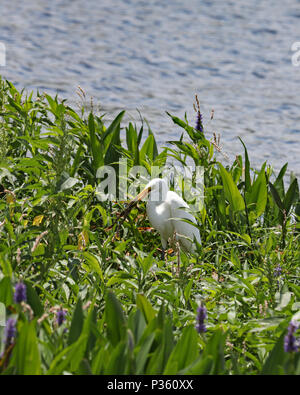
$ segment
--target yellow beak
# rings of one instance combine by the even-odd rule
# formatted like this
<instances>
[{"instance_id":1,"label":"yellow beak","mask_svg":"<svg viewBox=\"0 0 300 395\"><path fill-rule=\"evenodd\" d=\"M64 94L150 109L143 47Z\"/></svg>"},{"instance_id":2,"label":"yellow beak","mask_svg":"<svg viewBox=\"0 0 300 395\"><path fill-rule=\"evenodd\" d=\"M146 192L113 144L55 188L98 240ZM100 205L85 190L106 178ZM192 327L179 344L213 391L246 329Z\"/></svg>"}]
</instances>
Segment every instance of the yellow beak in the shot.
<instances>
[{"instance_id":1,"label":"yellow beak","mask_svg":"<svg viewBox=\"0 0 300 395\"><path fill-rule=\"evenodd\" d=\"M125 215L128 215L131 209L140 201L148 195L149 192L150 194L151 188L152 187L147 187L149 188L146 188L137 195L134 199L130 201L127 207L120 213L119 217L121 217Z\"/></svg>"},{"instance_id":2,"label":"yellow beak","mask_svg":"<svg viewBox=\"0 0 300 395\"><path fill-rule=\"evenodd\" d=\"M131 201L129 203L128 207L132 207L140 201L146 197L151 190L151 187L147 187L149 188L146 188L142 191Z\"/></svg>"}]
</instances>

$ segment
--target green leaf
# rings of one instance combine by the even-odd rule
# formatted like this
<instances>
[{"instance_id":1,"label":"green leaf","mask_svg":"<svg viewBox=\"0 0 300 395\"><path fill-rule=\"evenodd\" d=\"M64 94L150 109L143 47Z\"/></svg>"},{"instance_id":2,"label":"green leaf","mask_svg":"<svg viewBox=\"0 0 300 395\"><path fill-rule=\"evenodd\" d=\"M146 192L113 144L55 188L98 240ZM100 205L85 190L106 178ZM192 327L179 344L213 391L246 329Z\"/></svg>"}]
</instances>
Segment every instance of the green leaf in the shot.
<instances>
[{"instance_id":1,"label":"green leaf","mask_svg":"<svg viewBox=\"0 0 300 395\"><path fill-rule=\"evenodd\" d=\"M266 163L264 163L260 172L250 188L249 192L246 195L246 199L249 211L251 211L252 218L256 219L264 213L267 202L267 197L268 195L266 178L265 173L265 167Z\"/></svg>"},{"instance_id":2,"label":"green leaf","mask_svg":"<svg viewBox=\"0 0 300 395\"><path fill-rule=\"evenodd\" d=\"M202 138L203 134L200 132L195 131L195 129L182 120L175 116L172 116L170 113L166 112L168 116L169 115L172 118L173 122L182 128L185 129L192 141L195 142L200 138Z\"/></svg>"},{"instance_id":3,"label":"green leaf","mask_svg":"<svg viewBox=\"0 0 300 395\"><path fill-rule=\"evenodd\" d=\"M276 204L279 208L279 209L283 211L284 210L284 206L282 201L277 190L273 184L269 181L269 185L271 193Z\"/></svg>"},{"instance_id":4,"label":"green leaf","mask_svg":"<svg viewBox=\"0 0 300 395\"><path fill-rule=\"evenodd\" d=\"M153 135L149 135L143 145L140 151L140 160L146 160L146 158L149 158L151 162L155 159L154 153L155 151L155 140Z\"/></svg>"},{"instance_id":5,"label":"green leaf","mask_svg":"<svg viewBox=\"0 0 300 395\"><path fill-rule=\"evenodd\" d=\"M68 338L68 343L69 345L75 342L79 337L82 331L84 318L81 299L79 298L76 305L72 318L71 325Z\"/></svg>"},{"instance_id":6,"label":"green leaf","mask_svg":"<svg viewBox=\"0 0 300 395\"><path fill-rule=\"evenodd\" d=\"M145 258L139 257L140 263L141 264L144 276L146 276L153 263L153 255L156 250L155 248L154 250L149 253Z\"/></svg>"},{"instance_id":7,"label":"green leaf","mask_svg":"<svg viewBox=\"0 0 300 395\"><path fill-rule=\"evenodd\" d=\"M93 159L94 166L94 170L96 170L103 164L101 159L103 154L101 151L101 145L96 134L95 127L95 122L94 117L92 111L89 115L88 122L88 127L90 135L90 141Z\"/></svg>"},{"instance_id":8,"label":"green leaf","mask_svg":"<svg viewBox=\"0 0 300 395\"><path fill-rule=\"evenodd\" d=\"M156 142L155 137L150 127L150 126L149 122L145 119L145 121L148 127L148 135L152 135L154 140L153 143L153 160L155 160L158 155L158 151Z\"/></svg>"},{"instance_id":9,"label":"green leaf","mask_svg":"<svg viewBox=\"0 0 300 395\"><path fill-rule=\"evenodd\" d=\"M220 328L218 328L213 334L207 343L206 346L198 359L188 367L180 372L182 374L211 374L215 375L224 373L225 364L224 355L224 349L227 333Z\"/></svg>"},{"instance_id":10,"label":"green leaf","mask_svg":"<svg viewBox=\"0 0 300 395\"><path fill-rule=\"evenodd\" d=\"M6 325L6 307L4 303L0 302L0 328L2 325L2 327Z\"/></svg>"},{"instance_id":11,"label":"green leaf","mask_svg":"<svg viewBox=\"0 0 300 395\"><path fill-rule=\"evenodd\" d=\"M39 297L35 289L30 282L29 282L25 280L24 283L26 286L26 290L27 302L31 307L34 313L35 318L36 317L40 317L43 314L44 310Z\"/></svg>"},{"instance_id":12,"label":"green leaf","mask_svg":"<svg viewBox=\"0 0 300 395\"><path fill-rule=\"evenodd\" d=\"M0 255L0 267L2 267L3 273L5 276L12 277L12 268L7 256L3 253L1 254ZM9 226L10 233L14 231L13 230L10 223L8 221L6 224L8 228Z\"/></svg>"},{"instance_id":13,"label":"green leaf","mask_svg":"<svg viewBox=\"0 0 300 395\"><path fill-rule=\"evenodd\" d=\"M244 201L237 187L234 182L230 173L223 167L221 163L219 163L220 172L223 184L225 196L234 212L236 212L244 210L245 206Z\"/></svg>"},{"instance_id":14,"label":"green leaf","mask_svg":"<svg viewBox=\"0 0 300 395\"><path fill-rule=\"evenodd\" d=\"M29 322L23 322L18 335L16 344L13 350L11 359L10 366L15 366L17 375L39 375L41 372L41 363L35 326L36 324L35 320Z\"/></svg>"},{"instance_id":15,"label":"green leaf","mask_svg":"<svg viewBox=\"0 0 300 395\"><path fill-rule=\"evenodd\" d=\"M138 351L136 351L136 363L137 369L136 374L144 374L144 369L146 362L149 357L149 353L154 341L155 337L155 333L150 333L147 337L143 338L143 342L137 347Z\"/></svg>"},{"instance_id":16,"label":"green leaf","mask_svg":"<svg viewBox=\"0 0 300 395\"><path fill-rule=\"evenodd\" d=\"M105 370L104 374L107 375L120 375L125 374L125 371L128 360L127 349L127 345L126 341L121 341L114 349L111 354L111 356L108 364Z\"/></svg>"},{"instance_id":17,"label":"green leaf","mask_svg":"<svg viewBox=\"0 0 300 395\"><path fill-rule=\"evenodd\" d=\"M132 311L129 316L128 319L128 327L132 332L136 343L139 341L146 327L146 321L142 312L138 309L136 311Z\"/></svg>"},{"instance_id":18,"label":"green leaf","mask_svg":"<svg viewBox=\"0 0 300 395\"><path fill-rule=\"evenodd\" d=\"M157 338L158 344L156 349L152 354L148 364L147 363L147 368L145 374L161 374L164 370L170 354L172 352L174 345L174 341L171 321L168 319L164 321L162 328L157 332L161 335Z\"/></svg>"},{"instance_id":19,"label":"green leaf","mask_svg":"<svg viewBox=\"0 0 300 395\"><path fill-rule=\"evenodd\" d=\"M97 273L99 276L102 282L104 282L104 280L102 270L100 266L99 257L97 257L90 253L86 251L83 251L82 254L85 258L91 270Z\"/></svg>"},{"instance_id":20,"label":"green leaf","mask_svg":"<svg viewBox=\"0 0 300 395\"><path fill-rule=\"evenodd\" d=\"M47 374L52 375L56 375L61 374L69 367L72 373L77 370L80 363L84 355L85 349L86 349L87 339L88 336L86 334L82 334L77 340L77 341L73 343L61 351L53 360L47 373Z\"/></svg>"},{"instance_id":21,"label":"green leaf","mask_svg":"<svg viewBox=\"0 0 300 395\"><path fill-rule=\"evenodd\" d=\"M106 130L102 138L105 140L109 137L112 138L113 134L116 130L117 128L119 131L120 127L120 124L125 113L125 110L124 110L120 112L112 122ZM109 139L109 143L111 142Z\"/></svg>"},{"instance_id":22,"label":"green leaf","mask_svg":"<svg viewBox=\"0 0 300 395\"><path fill-rule=\"evenodd\" d=\"M60 374L64 372L64 370L68 369L72 372L77 373L80 371L80 365L83 361L84 355L89 344L91 329L94 319L94 310L93 305L89 308L89 312L87 317L84 321L83 328L79 336L76 341L71 344L55 357L49 369L48 374Z\"/></svg>"},{"instance_id":23,"label":"green leaf","mask_svg":"<svg viewBox=\"0 0 300 395\"><path fill-rule=\"evenodd\" d=\"M239 139L241 142L244 148L245 154L245 188L246 192L249 191L250 191L251 186L250 169L250 164L247 150L245 145L241 138L239 136Z\"/></svg>"},{"instance_id":24,"label":"green leaf","mask_svg":"<svg viewBox=\"0 0 300 395\"><path fill-rule=\"evenodd\" d=\"M138 294L136 298L136 302L137 306L142 312L145 318L147 323L148 323L156 316L156 312L155 311L148 300L147 299L143 294Z\"/></svg>"},{"instance_id":25,"label":"green leaf","mask_svg":"<svg viewBox=\"0 0 300 395\"><path fill-rule=\"evenodd\" d=\"M82 144L81 143L78 147L76 154L74 158L74 160L70 170L70 176L73 178L79 166L82 152L83 150L84 149Z\"/></svg>"},{"instance_id":26,"label":"green leaf","mask_svg":"<svg viewBox=\"0 0 300 395\"><path fill-rule=\"evenodd\" d=\"M193 325L184 328L182 335L171 353L166 366L163 374L169 375L176 374L181 370L188 366L197 358L198 354L198 336Z\"/></svg>"},{"instance_id":27,"label":"green leaf","mask_svg":"<svg viewBox=\"0 0 300 395\"><path fill-rule=\"evenodd\" d=\"M127 126L126 131L126 137L127 147L129 151L130 151L132 156L134 156L136 151L137 143L137 138L138 138L136 129L134 127L130 121L128 128Z\"/></svg>"},{"instance_id":28,"label":"green leaf","mask_svg":"<svg viewBox=\"0 0 300 395\"><path fill-rule=\"evenodd\" d=\"M2 278L0 282L0 302L4 303L6 307L12 305L13 301L13 291L11 281L9 276L6 276Z\"/></svg>"},{"instance_id":29,"label":"green leaf","mask_svg":"<svg viewBox=\"0 0 300 395\"><path fill-rule=\"evenodd\" d=\"M120 303L112 291L108 291L106 296L105 315L105 321L107 325L107 334L109 339L113 346L116 346L120 341L124 339L126 332L125 328L126 326L126 322L122 307Z\"/></svg>"},{"instance_id":30,"label":"green leaf","mask_svg":"<svg viewBox=\"0 0 300 395\"><path fill-rule=\"evenodd\" d=\"M290 210L293 203L298 199L299 195L299 191L297 178L295 178L292 183L291 183L285 196L283 201L283 205L286 211L286 214L288 214Z\"/></svg>"},{"instance_id":31,"label":"green leaf","mask_svg":"<svg viewBox=\"0 0 300 395\"><path fill-rule=\"evenodd\" d=\"M79 182L79 180L78 179L73 177L68 177L66 181L64 181L60 187L58 192L61 192L67 189L69 189L73 187L73 186Z\"/></svg>"},{"instance_id":32,"label":"green leaf","mask_svg":"<svg viewBox=\"0 0 300 395\"><path fill-rule=\"evenodd\" d=\"M286 352L285 354L284 347L284 339L285 333L282 333L282 334L269 354L262 368L261 374L264 375L276 375L282 373L283 373L283 368L284 364L288 356Z\"/></svg>"},{"instance_id":33,"label":"green leaf","mask_svg":"<svg viewBox=\"0 0 300 395\"><path fill-rule=\"evenodd\" d=\"M286 172L288 165L288 163L285 163L285 164L281 169L274 183L274 186L278 192L279 195L281 199L283 199L285 194L284 185L284 176Z\"/></svg>"},{"instance_id":34,"label":"green leaf","mask_svg":"<svg viewBox=\"0 0 300 395\"><path fill-rule=\"evenodd\" d=\"M184 290L184 296L187 303L190 297L192 286L194 282L194 279L190 279L187 285Z\"/></svg>"},{"instance_id":35,"label":"green leaf","mask_svg":"<svg viewBox=\"0 0 300 395\"><path fill-rule=\"evenodd\" d=\"M107 129L105 133L105 137L103 137L103 139L107 137L106 136L110 135L110 138L106 141L105 142L105 152L104 164L107 165L113 164L118 162L120 157L120 153L117 146L121 146L120 135L120 124L123 117L125 113L125 111L121 111L118 115Z\"/></svg>"}]
</instances>

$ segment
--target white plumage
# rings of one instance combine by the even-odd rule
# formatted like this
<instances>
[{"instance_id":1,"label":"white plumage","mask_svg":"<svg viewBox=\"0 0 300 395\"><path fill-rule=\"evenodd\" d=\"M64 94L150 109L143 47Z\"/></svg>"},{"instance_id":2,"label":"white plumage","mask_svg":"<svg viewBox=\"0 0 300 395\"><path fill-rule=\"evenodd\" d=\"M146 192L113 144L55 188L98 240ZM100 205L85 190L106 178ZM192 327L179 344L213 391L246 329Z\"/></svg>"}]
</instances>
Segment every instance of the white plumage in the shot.
<instances>
[{"instance_id":1,"label":"white plumage","mask_svg":"<svg viewBox=\"0 0 300 395\"><path fill-rule=\"evenodd\" d=\"M195 240L199 243L201 243L200 234L195 217L189 212L189 206L179 195L174 192L169 190L167 183L164 179L156 178L149 182L143 191L139 194L135 200L140 200L148 194L149 194L149 199L146 208L149 221L152 226L160 233L161 241L163 249L166 249L169 240L173 245L172 241L176 240L184 251L193 252L196 250ZM197 226L182 220L184 219L188 220Z\"/></svg>"}]
</instances>

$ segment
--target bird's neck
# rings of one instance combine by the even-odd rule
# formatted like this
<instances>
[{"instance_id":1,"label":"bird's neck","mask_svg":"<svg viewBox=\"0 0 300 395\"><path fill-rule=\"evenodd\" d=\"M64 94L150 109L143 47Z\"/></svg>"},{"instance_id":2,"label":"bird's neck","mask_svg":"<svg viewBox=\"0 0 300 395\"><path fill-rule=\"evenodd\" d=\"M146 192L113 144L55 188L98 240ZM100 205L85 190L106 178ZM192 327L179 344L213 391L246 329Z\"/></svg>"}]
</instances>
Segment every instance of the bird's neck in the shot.
<instances>
[{"instance_id":1,"label":"bird's neck","mask_svg":"<svg viewBox=\"0 0 300 395\"><path fill-rule=\"evenodd\" d=\"M158 205L165 201L167 196L167 189L163 188L158 189L160 190L155 190L151 191L150 195L149 196L149 202L154 205Z\"/></svg>"}]
</instances>

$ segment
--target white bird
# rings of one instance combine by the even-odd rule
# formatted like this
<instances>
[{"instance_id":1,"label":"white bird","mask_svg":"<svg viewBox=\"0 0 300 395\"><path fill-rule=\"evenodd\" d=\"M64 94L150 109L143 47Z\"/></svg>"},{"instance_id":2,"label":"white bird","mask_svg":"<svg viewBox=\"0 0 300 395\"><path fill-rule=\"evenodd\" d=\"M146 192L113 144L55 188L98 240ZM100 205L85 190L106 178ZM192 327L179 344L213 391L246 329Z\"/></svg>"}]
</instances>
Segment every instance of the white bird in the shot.
<instances>
[{"instance_id":1,"label":"white bird","mask_svg":"<svg viewBox=\"0 0 300 395\"><path fill-rule=\"evenodd\" d=\"M169 190L168 185L165 179L155 178L148 183L142 192L135 197L129 204L128 208L130 208L149 194L149 199L146 206L147 215L151 226L157 230L160 234L163 251L163 255L169 241L174 243L174 239L178 241L183 250L187 252L195 252L196 248L195 241L201 243L200 233L197 227L197 222L194 216L190 213L188 204L176 193Z\"/></svg>"}]
</instances>

